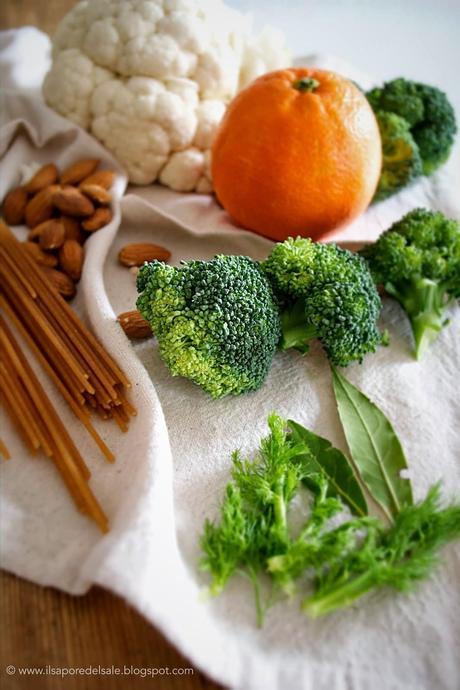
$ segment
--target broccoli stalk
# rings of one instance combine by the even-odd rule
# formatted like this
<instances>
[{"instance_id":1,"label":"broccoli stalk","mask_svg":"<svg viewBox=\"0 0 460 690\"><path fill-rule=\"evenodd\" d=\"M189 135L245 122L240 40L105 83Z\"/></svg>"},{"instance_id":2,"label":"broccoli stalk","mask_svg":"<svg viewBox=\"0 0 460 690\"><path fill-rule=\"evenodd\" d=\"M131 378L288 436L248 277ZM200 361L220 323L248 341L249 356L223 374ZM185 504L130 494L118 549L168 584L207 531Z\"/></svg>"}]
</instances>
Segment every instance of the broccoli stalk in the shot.
<instances>
[{"instance_id":1,"label":"broccoli stalk","mask_svg":"<svg viewBox=\"0 0 460 690\"><path fill-rule=\"evenodd\" d=\"M454 298L449 295L450 284L442 284L427 278L415 278L401 284L397 287L390 282L385 283L385 289L388 294L397 300L409 317L415 342L415 353L416 359L420 359L438 336L443 327L447 325L449 320L446 315L447 309L454 303Z\"/></svg>"},{"instance_id":2,"label":"broccoli stalk","mask_svg":"<svg viewBox=\"0 0 460 690\"><path fill-rule=\"evenodd\" d=\"M279 349L293 348L303 353L308 352L310 340L319 339L332 363L343 367L354 361L361 361L366 353L375 351L376 347L384 340L377 327L377 320L380 312L381 302L366 263L356 254L341 249L334 244L319 244L305 238L290 239L276 245L263 265L280 303L282 332Z\"/></svg>"},{"instance_id":3,"label":"broccoli stalk","mask_svg":"<svg viewBox=\"0 0 460 690\"><path fill-rule=\"evenodd\" d=\"M303 300L297 300L289 309L285 309L281 315L281 322L282 334L279 346L280 350L294 349L305 355L309 350L309 341L315 339L318 335L314 326L307 323L305 316L305 304Z\"/></svg>"},{"instance_id":4,"label":"broccoli stalk","mask_svg":"<svg viewBox=\"0 0 460 690\"><path fill-rule=\"evenodd\" d=\"M447 311L460 294L460 227L456 221L447 219L442 213L429 211L424 209L415 209L402 218L381 235L377 242L364 248L361 253L368 261L376 282L383 285L387 293L398 301L409 317L415 342L415 357L420 359L448 322Z\"/></svg>"}]
</instances>

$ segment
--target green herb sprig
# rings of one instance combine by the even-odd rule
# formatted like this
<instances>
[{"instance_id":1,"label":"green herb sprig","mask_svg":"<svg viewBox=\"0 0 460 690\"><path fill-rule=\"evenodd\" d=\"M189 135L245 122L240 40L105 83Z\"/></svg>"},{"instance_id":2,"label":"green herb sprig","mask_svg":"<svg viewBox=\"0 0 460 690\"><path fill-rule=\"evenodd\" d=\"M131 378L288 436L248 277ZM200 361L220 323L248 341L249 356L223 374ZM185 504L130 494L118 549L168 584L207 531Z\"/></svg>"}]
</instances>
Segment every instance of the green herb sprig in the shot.
<instances>
[{"instance_id":1,"label":"green herb sprig","mask_svg":"<svg viewBox=\"0 0 460 690\"><path fill-rule=\"evenodd\" d=\"M409 480L401 478L400 471L408 466L401 445L389 421L369 399L334 369L333 382L339 413L353 462L327 441L292 420L285 421L273 412L268 419L269 435L263 439L253 460L245 459L238 450L232 454L232 479L227 486L218 522L206 521L201 539L203 554L200 566L211 574L210 593L219 595L232 575L239 573L247 577L253 585L256 603L257 621L261 626L267 608L281 597L300 592L304 597L301 609L314 618L350 605L375 588L388 587L404 592L412 590L420 580L428 577L440 559L440 550L448 541L460 537L460 503L442 507L440 484L432 486L424 500L414 504ZM387 522L369 515L363 488L380 504L388 518ZM297 511L304 519L294 527L292 503L295 497Z\"/></svg>"}]
</instances>

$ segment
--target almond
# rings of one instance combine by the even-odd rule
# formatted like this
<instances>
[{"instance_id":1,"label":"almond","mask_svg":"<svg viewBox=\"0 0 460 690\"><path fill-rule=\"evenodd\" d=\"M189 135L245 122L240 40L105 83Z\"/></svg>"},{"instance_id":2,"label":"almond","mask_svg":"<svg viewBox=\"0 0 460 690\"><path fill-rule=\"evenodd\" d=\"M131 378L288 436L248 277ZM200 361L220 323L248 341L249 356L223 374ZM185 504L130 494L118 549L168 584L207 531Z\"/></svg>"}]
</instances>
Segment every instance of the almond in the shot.
<instances>
[{"instance_id":1,"label":"almond","mask_svg":"<svg viewBox=\"0 0 460 690\"><path fill-rule=\"evenodd\" d=\"M69 185L77 184L93 173L101 161L97 159L83 159L66 168L62 173L60 180L62 184L71 184Z\"/></svg>"},{"instance_id":2,"label":"almond","mask_svg":"<svg viewBox=\"0 0 460 690\"><path fill-rule=\"evenodd\" d=\"M49 282L65 299L70 299L76 294L76 288L71 278L64 273L58 270L44 266L41 266L42 270Z\"/></svg>"},{"instance_id":3,"label":"almond","mask_svg":"<svg viewBox=\"0 0 460 690\"><path fill-rule=\"evenodd\" d=\"M22 245L29 253L36 262L37 264L48 267L53 268L57 266L58 260L56 256L52 254L46 252L41 249L36 243L32 242L26 242Z\"/></svg>"},{"instance_id":4,"label":"almond","mask_svg":"<svg viewBox=\"0 0 460 690\"><path fill-rule=\"evenodd\" d=\"M76 219L69 216L62 216L59 220L64 225L65 231L65 239L76 240L79 244L83 245L87 237L87 236L83 231L80 224L79 220Z\"/></svg>"},{"instance_id":5,"label":"almond","mask_svg":"<svg viewBox=\"0 0 460 690\"><path fill-rule=\"evenodd\" d=\"M90 175L84 179L80 186L84 185L97 185L102 187L108 190L112 185L114 181L115 175L114 171L108 170L99 170Z\"/></svg>"},{"instance_id":6,"label":"almond","mask_svg":"<svg viewBox=\"0 0 460 690\"><path fill-rule=\"evenodd\" d=\"M41 227L41 230L38 235L39 237L39 244L41 248L46 251L50 251L61 247L65 239L65 229L63 224L58 220L51 219L46 221L36 228L33 229L33 232L37 232Z\"/></svg>"},{"instance_id":7,"label":"almond","mask_svg":"<svg viewBox=\"0 0 460 690\"><path fill-rule=\"evenodd\" d=\"M94 207L91 201L76 188L71 186L66 186L56 191L53 196L53 202L55 207L59 209L63 213L72 216L80 217L91 216L94 212Z\"/></svg>"},{"instance_id":8,"label":"almond","mask_svg":"<svg viewBox=\"0 0 460 690\"><path fill-rule=\"evenodd\" d=\"M146 243L134 243L125 246L120 251L118 255L119 262L123 265L128 267L141 266L146 262L156 260L166 261L170 258L171 254L166 248L154 244Z\"/></svg>"},{"instance_id":9,"label":"almond","mask_svg":"<svg viewBox=\"0 0 460 690\"><path fill-rule=\"evenodd\" d=\"M152 331L149 324L142 316L139 311L132 311L123 313L118 316L118 321L129 339L140 339L152 336Z\"/></svg>"},{"instance_id":10,"label":"almond","mask_svg":"<svg viewBox=\"0 0 460 690\"><path fill-rule=\"evenodd\" d=\"M25 220L28 227L34 228L41 223L51 218L54 209L53 200L53 196L59 189L59 185L50 185L37 193L28 203L25 210Z\"/></svg>"},{"instance_id":11,"label":"almond","mask_svg":"<svg viewBox=\"0 0 460 690\"><path fill-rule=\"evenodd\" d=\"M35 194L46 187L55 183L58 178L58 169L52 162L40 168L26 184L25 187L26 191L30 194Z\"/></svg>"},{"instance_id":12,"label":"almond","mask_svg":"<svg viewBox=\"0 0 460 690\"><path fill-rule=\"evenodd\" d=\"M23 187L19 187L12 190L5 196L2 207L2 212L5 222L9 225L18 225L24 222L25 211L28 201L28 196L26 191Z\"/></svg>"},{"instance_id":13,"label":"almond","mask_svg":"<svg viewBox=\"0 0 460 690\"><path fill-rule=\"evenodd\" d=\"M27 242L31 242L31 243L36 241L38 242L41 232L43 223L37 226L34 229L30 230L27 236Z\"/></svg>"},{"instance_id":14,"label":"almond","mask_svg":"<svg viewBox=\"0 0 460 690\"><path fill-rule=\"evenodd\" d=\"M72 280L76 282L80 279L82 270L84 253L81 245L75 240L67 239L61 247L58 254L60 267Z\"/></svg>"},{"instance_id":15,"label":"almond","mask_svg":"<svg viewBox=\"0 0 460 690\"><path fill-rule=\"evenodd\" d=\"M111 221L112 217L112 213L109 207L101 207L97 208L93 215L89 218L82 222L82 227L88 232L94 232L106 225Z\"/></svg>"},{"instance_id":16,"label":"almond","mask_svg":"<svg viewBox=\"0 0 460 690\"><path fill-rule=\"evenodd\" d=\"M93 184L82 183L79 187L80 190L93 201L94 201L102 205L108 205L111 200L111 196L109 192L103 187L99 185Z\"/></svg>"},{"instance_id":17,"label":"almond","mask_svg":"<svg viewBox=\"0 0 460 690\"><path fill-rule=\"evenodd\" d=\"M27 240L30 241L35 241L36 239L38 242L43 231L43 230L47 228L49 224L53 225L57 221L53 219L48 220L43 222L31 229L28 234Z\"/></svg>"}]
</instances>

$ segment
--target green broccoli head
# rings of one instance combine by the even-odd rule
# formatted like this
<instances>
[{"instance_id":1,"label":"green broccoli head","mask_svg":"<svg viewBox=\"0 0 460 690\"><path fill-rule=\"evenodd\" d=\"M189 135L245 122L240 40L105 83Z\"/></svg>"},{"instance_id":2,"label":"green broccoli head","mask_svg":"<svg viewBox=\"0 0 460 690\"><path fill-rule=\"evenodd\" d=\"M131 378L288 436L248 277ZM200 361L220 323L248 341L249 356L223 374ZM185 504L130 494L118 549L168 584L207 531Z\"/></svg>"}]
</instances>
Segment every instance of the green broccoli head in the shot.
<instances>
[{"instance_id":1,"label":"green broccoli head","mask_svg":"<svg viewBox=\"0 0 460 690\"><path fill-rule=\"evenodd\" d=\"M280 301L296 299L304 297L306 293L316 285L325 283L334 280L342 282L353 281L356 276L356 265L361 263L359 258L351 252L343 250L333 243L323 244L317 243L308 238L296 237L298 238L288 238L284 241L276 244L262 266L272 285L276 295Z\"/></svg>"},{"instance_id":2,"label":"green broccoli head","mask_svg":"<svg viewBox=\"0 0 460 690\"><path fill-rule=\"evenodd\" d=\"M381 301L373 284L364 285L362 281L356 281L352 283L330 283L318 288L314 289L305 301L305 317L315 336L319 339L332 363L339 366L346 366L355 360L361 362L365 354L375 351L378 345L382 343L382 335L377 326L377 322L381 308Z\"/></svg>"},{"instance_id":3,"label":"green broccoli head","mask_svg":"<svg viewBox=\"0 0 460 690\"><path fill-rule=\"evenodd\" d=\"M380 88L371 89L366 95L375 113L383 112L392 113L404 119L407 123L413 138L417 146L422 163L422 170L424 175L430 175L446 161L450 153L457 129L454 111L445 94L439 88L399 78L386 83Z\"/></svg>"},{"instance_id":4,"label":"green broccoli head","mask_svg":"<svg viewBox=\"0 0 460 690\"><path fill-rule=\"evenodd\" d=\"M311 286L314 280L317 251L316 244L307 238L296 237L298 238L288 238L284 242L276 243L267 259L263 262L262 266L272 285L276 295L280 300L301 297Z\"/></svg>"},{"instance_id":5,"label":"green broccoli head","mask_svg":"<svg viewBox=\"0 0 460 690\"><path fill-rule=\"evenodd\" d=\"M436 171L448 159L457 129L454 110L444 93L435 87L419 84L419 94L424 104L424 118L413 127L412 132L415 140L418 145L423 164L423 174L430 175Z\"/></svg>"},{"instance_id":6,"label":"green broccoli head","mask_svg":"<svg viewBox=\"0 0 460 690\"><path fill-rule=\"evenodd\" d=\"M276 245L263 265L265 271L272 284L281 306L282 332L281 349L293 348L307 353L310 340L318 337L332 363L344 367L352 361L361 361L366 353L373 352L382 341L382 334L378 331L377 322L381 307L381 302L366 262L357 254L344 250L333 244L319 244L305 238L290 239Z\"/></svg>"},{"instance_id":7,"label":"green broccoli head","mask_svg":"<svg viewBox=\"0 0 460 690\"><path fill-rule=\"evenodd\" d=\"M397 78L384 84L383 87L378 87L373 89L366 94L368 100L373 108L374 112L379 111L394 113L403 118L408 124L411 127L418 123L422 122L424 118L424 107L423 100L419 97L418 90L419 84L402 78Z\"/></svg>"},{"instance_id":8,"label":"green broccoli head","mask_svg":"<svg viewBox=\"0 0 460 690\"><path fill-rule=\"evenodd\" d=\"M392 112L382 111L376 111L376 116L379 127L382 143L382 170L377 189L373 201L381 201L401 190L413 180L422 174L423 170L419 149L413 137L407 120Z\"/></svg>"},{"instance_id":9,"label":"green broccoli head","mask_svg":"<svg viewBox=\"0 0 460 690\"><path fill-rule=\"evenodd\" d=\"M387 293L397 299L408 315L411 323L416 345L415 353L418 359L435 339L446 323L446 312L453 299L460 296L460 227L458 222L447 218L441 213L416 208L394 224L380 236L376 243L367 246L360 252L368 262L376 282L384 285Z\"/></svg>"},{"instance_id":10,"label":"green broccoli head","mask_svg":"<svg viewBox=\"0 0 460 690\"><path fill-rule=\"evenodd\" d=\"M247 257L233 256L218 256L210 261L190 261L177 268L155 261L144 265L139 271L137 285L140 294L136 306L150 324L158 340L160 355L173 375L186 377L198 384L215 399L230 394L238 394L260 388L267 374L280 337L280 317L271 287L258 263Z\"/></svg>"}]
</instances>

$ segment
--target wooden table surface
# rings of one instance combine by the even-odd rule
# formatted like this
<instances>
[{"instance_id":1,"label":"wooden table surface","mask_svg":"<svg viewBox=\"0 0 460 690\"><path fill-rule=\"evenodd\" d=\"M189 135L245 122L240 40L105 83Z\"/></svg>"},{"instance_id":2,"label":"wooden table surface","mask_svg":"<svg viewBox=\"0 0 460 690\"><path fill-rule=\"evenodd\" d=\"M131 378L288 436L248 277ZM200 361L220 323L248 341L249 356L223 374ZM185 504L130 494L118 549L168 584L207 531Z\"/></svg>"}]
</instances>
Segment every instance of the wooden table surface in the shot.
<instances>
[{"instance_id":1,"label":"wooden table surface","mask_svg":"<svg viewBox=\"0 0 460 690\"><path fill-rule=\"evenodd\" d=\"M151 687L166 690L218 690L219 686L206 678L186 659L150 624L119 598L99 588L94 588L84 597L72 597L50 588L42 588L1 571L0 576L0 617L2 630L0 637L0 685L3 690L37 689L42 690L85 689L116 690L123 688ZM59 21L74 4L76 0L0 0L0 30L33 24L50 35ZM131 675L84 675L63 677L52 674L48 667L59 668L96 668L127 667ZM19 667L44 669L49 675L24 676L19 673ZM142 678L136 669L157 669L157 675ZM15 666L16 672L8 676L6 666ZM192 673L182 673L182 669L192 669Z\"/></svg>"}]
</instances>

